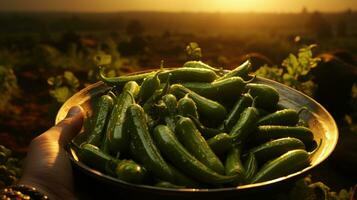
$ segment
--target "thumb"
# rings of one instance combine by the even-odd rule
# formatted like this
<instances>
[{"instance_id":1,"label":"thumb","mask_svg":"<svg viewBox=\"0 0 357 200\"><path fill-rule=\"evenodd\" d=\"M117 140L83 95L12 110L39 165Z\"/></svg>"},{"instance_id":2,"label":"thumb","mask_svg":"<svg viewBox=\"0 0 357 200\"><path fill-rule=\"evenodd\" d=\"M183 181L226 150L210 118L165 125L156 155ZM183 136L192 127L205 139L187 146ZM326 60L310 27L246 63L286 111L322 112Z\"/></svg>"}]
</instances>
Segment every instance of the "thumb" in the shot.
<instances>
[{"instance_id":1,"label":"thumb","mask_svg":"<svg viewBox=\"0 0 357 200\"><path fill-rule=\"evenodd\" d=\"M83 121L83 111L81 107L79 106L73 106L68 112L66 117L55 126L48 130L48 134L49 132L53 138L58 141L61 146L65 145L63 144L68 144L73 137L77 134L78 134L82 127Z\"/></svg>"}]
</instances>

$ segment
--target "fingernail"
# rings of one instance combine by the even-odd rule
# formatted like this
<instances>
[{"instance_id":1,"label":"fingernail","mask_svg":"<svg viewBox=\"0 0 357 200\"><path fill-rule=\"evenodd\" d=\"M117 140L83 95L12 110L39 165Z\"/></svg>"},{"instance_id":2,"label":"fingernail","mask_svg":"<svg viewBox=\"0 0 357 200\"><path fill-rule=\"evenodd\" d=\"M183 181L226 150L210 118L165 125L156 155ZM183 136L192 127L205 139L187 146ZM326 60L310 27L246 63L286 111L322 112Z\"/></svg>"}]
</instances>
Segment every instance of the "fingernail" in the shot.
<instances>
[{"instance_id":1,"label":"fingernail","mask_svg":"<svg viewBox=\"0 0 357 200\"><path fill-rule=\"evenodd\" d=\"M72 107L71 107L66 116L66 118L69 118L74 116L82 112L82 108L79 106L74 106Z\"/></svg>"}]
</instances>

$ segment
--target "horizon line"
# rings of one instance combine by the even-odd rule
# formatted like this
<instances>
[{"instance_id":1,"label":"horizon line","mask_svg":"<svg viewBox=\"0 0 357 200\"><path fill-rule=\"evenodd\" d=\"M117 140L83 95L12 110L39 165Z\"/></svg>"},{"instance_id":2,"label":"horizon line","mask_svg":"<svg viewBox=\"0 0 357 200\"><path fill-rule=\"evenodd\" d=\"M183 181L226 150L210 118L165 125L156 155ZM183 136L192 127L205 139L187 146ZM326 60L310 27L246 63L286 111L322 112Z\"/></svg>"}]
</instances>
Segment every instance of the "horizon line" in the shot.
<instances>
[{"instance_id":1,"label":"horizon line","mask_svg":"<svg viewBox=\"0 0 357 200\"><path fill-rule=\"evenodd\" d=\"M83 11L55 10L2 10L0 9L0 13L60 13L67 14L65 13L74 14L104 14L127 13L173 13L177 14L179 13L202 14L301 14L305 12L299 11L300 12L292 11L238 11L179 11L161 10L163 11L157 10L129 10L107 11ZM354 14L357 10L351 8L343 10L337 11L312 10L307 10L306 14L309 14L317 12L329 14L336 14L345 13L349 11Z\"/></svg>"}]
</instances>

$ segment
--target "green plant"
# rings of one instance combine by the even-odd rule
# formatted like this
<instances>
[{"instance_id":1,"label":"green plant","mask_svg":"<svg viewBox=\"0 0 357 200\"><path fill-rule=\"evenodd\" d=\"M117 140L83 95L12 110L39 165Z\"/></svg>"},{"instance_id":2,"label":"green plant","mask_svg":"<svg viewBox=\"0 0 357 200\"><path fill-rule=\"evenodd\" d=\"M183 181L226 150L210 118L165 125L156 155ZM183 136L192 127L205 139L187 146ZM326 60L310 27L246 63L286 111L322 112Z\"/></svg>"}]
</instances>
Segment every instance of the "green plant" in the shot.
<instances>
[{"instance_id":1,"label":"green plant","mask_svg":"<svg viewBox=\"0 0 357 200\"><path fill-rule=\"evenodd\" d=\"M0 146L0 188L4 185L10 185L16 182L22 173L22 165L21 161L18 157L14 157L11 150L1 145Z\"/></svg>"},{"instance_id":2,"label":"green plant","mask_svg":"<svg viewBox=\"0 0 357 200\"><path fill-rule=\"evenodd\" d=\"M287 199L294 200L318 200L322 199L329 200L347 200L354 199L354 195L355 193L353 188L347 189L342 189L338 192L331 190L328 186L321 182L313 182L311 178L311 175L301 179L296 182L295 183L293 187L290 191L278 194L276 199L279 200Z\"/></svg>"},{"instance_id":3,"label":"green plant","mask_svg":"<svg viewBox=\"0 0 357 200\"><path fill-rule=\"evenodd\" d=\"M188 60L200 60L202 56L201 48L199 47L198 43L194 42L190 42L186 47L186 53L188 57Z\"/></svg>"},{"instance_id":4,"label":"green plant","mask_svg":"<svg viewBox=\"0 0 357 200\"><path fill-rule=\"evenodd\" d=\"M4 111L8 109L9 109L9 104L12 99L20 94L20 90L17 83L17 79L13 70L9 67L1 66L0 64L0 112Z\"/></svg>"},{"instance_id":5,"label":"green plant","mask_svg":"<svg viewBox=\"0 0 357 200\"><path fill-rule=\"evenodd\" d=\"M53 88L49 90L50 95L59 103L63 103L77 91L80 85L79 81L75 75L70 71L65 71L63 75L59 75L54 77L50 77L47 81L48 84Z\"/></svg>"},{"instance_id":6,"label":"green plant","mask_svg":"<svg viewBox=\"0 0 357 200\"><path fill-rule=\"evenodd\" d=\"M278 81L303 92L308 95L312 96L316 86L312 80L312 75L309 73L312 68L316 67L321 58L313 57L312 49L316 47L316 45L310 45L300 48L297 55L291 54L285 59L284 59L282 63L282 67L276 66L271 66L265 65L259 68L256 72L256 74L264 77Z\"/></svg>"},{"instance_id":7,"label":"green plant","mask_svg":"<svg viewBox=\"0 0 357 200\"><path fill-rule=\"evenodd\" d=\"M355 83L352 87L351 94L351 98L350 102L351 106L351 112L350 114L346 114L344 118L345 122L346 122L349 129L352 133L357 134L357 83Z\"/></svg>"}]
</instances>

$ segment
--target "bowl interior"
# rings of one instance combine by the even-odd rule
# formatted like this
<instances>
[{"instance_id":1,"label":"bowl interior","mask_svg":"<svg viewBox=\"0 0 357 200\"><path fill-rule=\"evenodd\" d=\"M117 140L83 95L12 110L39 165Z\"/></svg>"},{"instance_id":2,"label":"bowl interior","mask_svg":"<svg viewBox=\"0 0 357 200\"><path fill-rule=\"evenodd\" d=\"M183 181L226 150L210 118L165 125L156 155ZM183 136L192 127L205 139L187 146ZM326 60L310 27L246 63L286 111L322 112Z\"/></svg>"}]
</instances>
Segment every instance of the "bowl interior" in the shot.
<instances>
[{"instance_id":1,"label":"bowl interior","mask_svg":"<svg viewBox=\"0 0 357 200\"><path fill-rule=\"evenodd\" d=\"M301 113L300 117L308 122L309 127L312 131L314 135L314 140L321 143L321 145L311 158L311 166L293 174L265 182L245 185L232 188L212 189L180 189L180 191L197 191L201 192L210 191L241 190L262 187L289 179L303 174L315 167L327 158L331 154L334 149L338 139L338 132L336 124L331 115L317 102L311 98L296 90L274 81L259 77L257 77L254 82L267 84L272 86L277 89L280 95L279 103L285 107L298 110L302 107L307 107L310 111ZM56 124L63 119L70 108L75 105L81 105L85 111L86 117L90 117L92 114L94 106L98 97L107 92L110 88L102 82L98 82L85 88L77 93L65 102L58 112L56 119ZM79 161L73 149L69 148L71 159L75 165L88 174L96 177L102 180L108 181L123 187L136 187L148 189L167 191L178 191L178 189L166 189L143 185L135 185L114 178L101 173L88 167ZM82 137L85 134L79 133L74 143L81 143ZM86 123L83 128L86 129Z\"/></svg>"}]
</instances>

